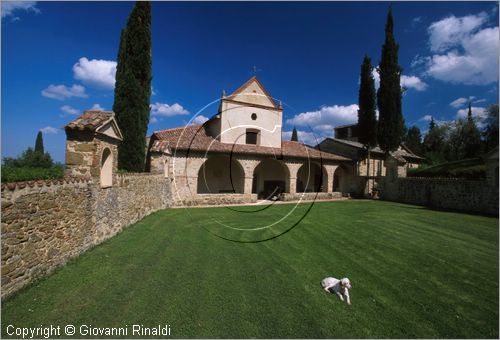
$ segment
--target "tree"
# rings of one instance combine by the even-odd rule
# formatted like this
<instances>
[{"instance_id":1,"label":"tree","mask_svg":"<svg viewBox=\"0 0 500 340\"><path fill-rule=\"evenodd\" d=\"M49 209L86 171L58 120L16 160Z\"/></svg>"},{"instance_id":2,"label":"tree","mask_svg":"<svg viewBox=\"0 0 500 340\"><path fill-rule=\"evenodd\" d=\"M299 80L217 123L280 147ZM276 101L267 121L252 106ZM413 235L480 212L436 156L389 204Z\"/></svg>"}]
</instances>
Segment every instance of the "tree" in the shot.
<instances>
[{"instance_id":1,"label":"tree","mask_svg":"<svg viewBox=\"0 0 500 340\"><path fill-rule=\"evenodd\" d=\"M27 148L18 158L14 158L8 157L3 158L3 167L20 168L51 168L54 164L52 159L49 153L41 153L31 148Z\"/></svg>"},{"instance_id":2,"label":"tree","mask_svg":"<svg viewBox=\"0 0 500 340\"><path fill-rule=\"evenodd\" d=\"M376 109L376 99L375 84L372 72L373 68L369 56L365 55L361 66L360 77L360 85L358 99L358 123L357 127L358 131L358 141L363 144L367 152L367 175L370 175L370 149L377 145L377 132Z\"/></svg>"},{"instance_id":3,"label":"tree","mask_svg":"<svg viewBox=\"0 0 500 340\"><path fill-rule=\"evenodd\" d=\"M486 153L499 145L499 107L497 103L488 107L487 110L486 126L483 133L485 148Z\"/></svg>"},{"instance_id":4,"label":"tree","mask_svg":"<svg viewBox=\"0 0 500 340\"><path fill-rule=\"evenodd\" d=\"M35 149L34 151L39 153L44 154L44 147L43 142L42 131L39 131L37 135L35 145Z\"/></svg>"},{"instance_id":5,"label":"tree","mask_svg":"<svg viewBox=\"0 0 500 340\"><path fill-rule=\"evenodd\" d=\"M404 142L405 145L412 151L416 154L418 155L422 155L422 138L420 129L416 126L414 125L408 129L405 135Z\"/></svg>"},{"instance_id":6,"label":"tree","mask_svg":"<svg viewBox=\"0 0 500 340\"><path fill-rule=\"evenodd\" d=\"M387 152L396 150L399 146L402 140L402 135L404 124L401 101L402 95L402 90L400 84L401 69L398 63L398 52L399 46L395 40L393 33L393 22L392 9L389 8L385 30L385 41L382 47L382 53L381 60L378 71L380 76L380 86L377 95L379 112L378 129L378 142L381 149Z\"/></svg>"},{"instance_id":7,"label":"tree","mask_svg":"<svg viewBox=\"0 0 500 340\"><path fill-rule=\"evenodd\" d=\"M443 124L442 127L436 124L432 118L429 125L429 129L423 140L423 150L425 154L425 158L432 164L441 163L445 161L444 153L447 137L448 126Z\"/></svg>"},{"instance_id":8,"label":"tree","mask_svg":"<svg viewBox=\"0 0 500 340\"><path fill-rule=\"evenodd\" d=\"M116 76L115 93L113 108L119 126L123 136L123 141L119 144L118 163L119 168L130 171L143 172L145 165L145 139L149 122L152 70L151 35L151 2L137 1L128 19L126 27L121 32Z\"/></svg>"},{"instance_id":9,"label":"tree","mask_svg":"<svg viewBox=\"0 0 500 340\"><path fill-rule=\"evenodd\" d=\"M480 152L481 142L480 136L480 132L472 116L471 104L469 101L469 107L467 119L462 128L461 127L461 132L464 144L464 158L470 158L477 157Z\"/></svg>"},{"instance_id":10,"label":"tree","mask_svg":"<svg viewBox=\"0 0 500 340\"><path fill-rule=\"evenodd\" d=\"M298 139L298 134L296 129L294 126L291 138L291 141L296 141L297 143Z\"/></svg>"}]
</instances>

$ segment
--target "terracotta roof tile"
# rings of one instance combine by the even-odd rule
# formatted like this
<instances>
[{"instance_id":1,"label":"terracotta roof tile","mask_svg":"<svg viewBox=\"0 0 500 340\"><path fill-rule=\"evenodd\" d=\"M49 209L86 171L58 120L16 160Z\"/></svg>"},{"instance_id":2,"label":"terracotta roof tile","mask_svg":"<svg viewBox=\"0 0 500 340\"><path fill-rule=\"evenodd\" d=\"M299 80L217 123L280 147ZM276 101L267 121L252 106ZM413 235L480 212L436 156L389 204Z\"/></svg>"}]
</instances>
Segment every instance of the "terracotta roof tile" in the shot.
<instances>
[{"instance_id":1,"label":"terracotta roof tile","mask_svg":"<svg viewBox=\"0 0 500 340\"><path fill-rule=\"evenodd\" d=\"M73 121L66 125L64 129L76 129L81 130L88 129L94 131L100 127L114 117L114 112L110 111L88 110L89 111L84 111L84 113Z\"/></svg>"},{"instance_id":2,"label":"terracotta roof tile","mask_svg":"<svg viewBox=\"0 0 500 340\"><path fill-rule=\"evenodd\" d=\"M204 152L217 152L243 154L268 155L277 156L283 155L283 157L294 158L309 158L330 160L343 161L350 161L351 159L341 156L317 150L298 142L288 141L282 141L282 149L278 148L254 145L222 143L212 137L207 135L203 126L197 125L190 125L185 127L163 130L154 132L154 135L160 140L169 142L172 150L186 150Z\"/></svg>"},{"instance_id":3,"label":"terracotta roof tile","mask_svg":"<svg viewBox=\"0 0 500 340\"><path fill-rule=\"evenodd\" d=\"M150 151L154 152L158 152L170 154L171 153L170 151L169 144L170 144L168 140L155 140L151 146L150 149Z\"/></svg>"}]
</instances>

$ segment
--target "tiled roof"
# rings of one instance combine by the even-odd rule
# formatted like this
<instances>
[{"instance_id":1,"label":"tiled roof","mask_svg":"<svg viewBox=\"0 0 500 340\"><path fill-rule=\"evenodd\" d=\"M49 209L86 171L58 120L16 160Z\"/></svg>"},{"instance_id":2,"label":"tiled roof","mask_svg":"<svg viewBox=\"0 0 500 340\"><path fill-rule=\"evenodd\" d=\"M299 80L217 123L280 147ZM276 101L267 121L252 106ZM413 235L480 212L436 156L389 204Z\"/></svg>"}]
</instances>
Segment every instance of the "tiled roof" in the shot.
<instances>
[{"instance_id":1,"label":"tiled roof","mask_svg":"<svg viewBox=\"0 0 500 340\"><path fill-rule=\"evenodd\" d=\"M391 152L390 154L394 157L399 160L398 157L406 157L418 159L423 159L423 158L412 153L406 150L402 146L399 150ZM345 144L353 147L358 149L362 149L364 148L363 144L359 143L359 142L341 139L333 138L329 138L329 139L339 143ZM383 154L385 152L382 150L377 146L369 150L372 152Z\"/></svg>"},{"instance_id":2,"label":"tiled roof","mask_svg":"<svg viewBox=\"0 0 500 340\"><path fill-rule=\"evenodd\" d=\"M88 129L94 131L109 121L114 117L114 112L110 111L90 110L86 111L80 116L65 126L65 129L76 129L81 130Z\"/></svg>"},{"instance_id":3,"label":"tiled roof","mask_svg":"<svg viewBox=\"0 0 500 340\"><path fill-rule=\"evenodd\" d=\"M342 161L349 161L352 159L330 153L320 151L304 145L298 142L286 141L282 141L282 149L278 148L244 144L236 144L222 143L210 136L206 134L205 129L200 125L190 125L185 127L163 130L154 132L154 134L160 141L168 141L172 150L186 150L204 152L211 152L261 155L280 156L292 158L309 158Z\"/></svg>"},{"instance_id":4,"label":"tiled roof","mask_svg":"<svg viewBox=\"0 0 500 340\"><path fill-rule=\"evenodd\" d=\"M165 140L155 140L151 146L150 149L150 151L154 152L158 152L170 154L169 141Z\"/></svg>"}]
</instances>

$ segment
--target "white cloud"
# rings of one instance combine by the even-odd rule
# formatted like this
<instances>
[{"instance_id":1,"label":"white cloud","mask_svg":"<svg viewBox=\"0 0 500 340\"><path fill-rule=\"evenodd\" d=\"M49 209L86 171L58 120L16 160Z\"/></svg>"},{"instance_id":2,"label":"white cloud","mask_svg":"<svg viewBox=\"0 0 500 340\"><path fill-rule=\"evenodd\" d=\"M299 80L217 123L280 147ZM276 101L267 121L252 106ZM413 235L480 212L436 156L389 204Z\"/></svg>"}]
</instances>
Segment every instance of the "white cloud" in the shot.
<instances>
[{"instance_id":1,"label":"white cloud","mask_svg":"<svg viewBox=\"0 0 500 340\"><path fill-rule=\"evenodd\" d=\"M158 122L159 120L154 116L151 117L149 122L152 124L154 124Z\"/></svg>"},{"instance_id":2,"label":"white cloud","mask_svg":"<svg viewBox=\"0 0 500 340\"><path fill-rule=\"evenodd\" d=\"M428 29L430 50L436 53L426 59L426 68L425 75L431 76L439 80L456 84L477 85L486 85L498 80L499 58L499 27L482 27L488 22L488 15L482 12L476 15L470 15L458 18L451 16L431 24Z\"/></svg>"},{"instance_id":3,"label":"white cloud","mask_svg":"<svg viewBox=\"0 0 500 340\"><path fill-rule=\"evenodd\" d=\"M59 130L59 129L49 126L42 128L39 130L46 134L57 134Z\"/></svg>"},{"instance_id":4,"label":"white cloud","mask_svg":"<svg viewBox=\"0 0 500 340\"><path fill-rule=\"evenodd\" d=\"M36 6L36 1L2 1L1 4L1 17L2 19L13 14L14 11L21 11L19 10L27 11L31 11L37 14L41 12L40 11ZM13 19L17 18L19 21L19 17L16 17ZM18 20L13 20L13 21L17 21Z\"/></svg>"},{"instance_id":5,"label":"white cloud","mask_svg":"<svg viewBox=\"0 0 500 340\"><path fill-rule=\"evenodd\" d=\"M452 15L439 21L433 23L428 27L430 50L433 52L443 52L451 48L460 44L463 40L468 38L470 34L478 30L488 19L487 13L483 12L476 15L470 15L458 18Z\"/></svg>"},{"instance_id":6,"label":"white cloud","mask_svg":"<svg viewBox=\"0 0 500 340\"><path fill-rule=\"evenodd\" d=\"M180 104L176 103L175 103L171 105L157 102L158 103L151 104L151 114L153 115L164 116L170 117L168 116L182 115L186 115L190 114L190 112L183 108Z\"/></svg>"},{"instance_id":7,"label":"white cloud","mask_svg":"<svg viewBox=\"0 0 500 340\"><path fill-rule=\"evenodd\" d=\"M105 109L99 104L94 104L91 109L92 110L97 110L104 111Z\"/></svg>"},{"instance_id":8,"label":"white cloud","mask_svg":"<svg viewBox=\"0 0 500 340\"><path fill-rule=\"evenodd\" d=\"M60 107L60 110L64 113L63 116L72 115L79 115L81 111L68 105L63 105L65 106Z\"/></svg>"},{"instance_id":9,"label":"white cloud","mask_svg":"<svg viewBox=\"0 0 500 340\"><path fill-rule=\"evenodd\" d=\"M298 137L298 141L305 144L312 146L316 146L318 144L324 139L327 137L332 137L333 135L333 131L332 131L328 134L319 133L310 131L297 130ZM293 131L283 131L282 134L282 138L289 141L291 140L292 132Z\"/></svg>"},{"instance_id":10,"label":"white cloud","mask_svg":"<svg viewBox=\"0 0 500 340\"><path fill-rule=\"evenodd\" d=\"M481 120L487 117L487 112L485 108L483 107L476 107L472 106L471 109L473 118L477 118ZM467 117L468 113L468 106L467 108L461 109L457 111L456 118L459 119L463 119Z\"/></svg>"},{"instance_id":11,"label":"white cloud","mask_svg":"<svg viewBox=\"0 0 500 340\"><path fill-rule=\"evenodd\" d=\"M401 77L400 82L402 87L415 89L415 90L419 91L423 91L427 89L428 85L419 78L416 76L411 76L401 75Z\"/></svg>"},{"instance_id":12,"label":"white cloud","mask_svg":"<svg viewBox=\"0 0 500 340\"><path fill-rule=\"evenodd\" d=\"M72 87L68 87L64 85L55 85L51 84L45 89L41 91L42 96L58 100L62 100L73 97L87 98L89 96L85 92L85 88L80 85L73 85Z\"/></svg>"},{"instance_id":13,"label":"white cloud","mask_svg":"<svg viewBox=\"0 0 500 340\"><path fill-rule=\"evenodd\" d=\"M286 121L289 124L299 126L309 126L313 129L317 129L323 131L328 130L332 131L334 126L356 123L357 121L358 104L352 104L347 106L336 105L332 106L324 106L319 109L320 110L301 113Z\"/></svg>"},{"instance_id":14,"label":"white cloud","mask_svg":"<svg viewBox=\"0 0 500 340\"><path fill-rule=\"evenodd\" d=\"M209 120L209 118L202 115L198 115L192 120L192 124L198 125L202 125L203 124L207 121Z\"/></svg>"},{"instance_id":15,"label":"white cloud","mask_svg":"<svg viewBox=\"0 0 500 340\"><path fill-rule=\"evenodd\" d=\"M430 115L425 115L418 120L420 121L430 121L432 120L432 116Z\"/></svg>"},{"instance_id":16,"label":"white cloud","mask_svg":"<svg viewBox=\"0 0 500 340\"><path fill-rule=\"evenodd\" d=\"M464 97L460 97L462 98L458 98L450 103L449 105L455 108L457 108L461 107L466 103L467 103L469 99Z\"/></svg>"},{"instance_id":17,"label":"white cloud","mask_svg":"<svg viewBox=\"0 0 500 340\"><path fill-rule=\"evenodd\" d=\"M418 77L416 76L411 76L401 75L400 79L400 83L401 87L404 87L408 89L414 89L418 91L424 91L427 89L428 85ZM372 72L375 82L375 86L377 90L380 86L380 76L378 72L374 69Z\"/></svg>"},{"instance_id":18,"label":"white cloud","mask_svg":"<svg viewBox=\"0 0 500 340\"><path fill-rule=\"evenodd\" d=\"M115 84L116 68L117 64L115 61L105 60L99 60L95 59L89 60L85 57L82 57L73 67L74 78L80 80L85 83L94 86L107 89L113 89Z\"/></svg>"}]
</instances>

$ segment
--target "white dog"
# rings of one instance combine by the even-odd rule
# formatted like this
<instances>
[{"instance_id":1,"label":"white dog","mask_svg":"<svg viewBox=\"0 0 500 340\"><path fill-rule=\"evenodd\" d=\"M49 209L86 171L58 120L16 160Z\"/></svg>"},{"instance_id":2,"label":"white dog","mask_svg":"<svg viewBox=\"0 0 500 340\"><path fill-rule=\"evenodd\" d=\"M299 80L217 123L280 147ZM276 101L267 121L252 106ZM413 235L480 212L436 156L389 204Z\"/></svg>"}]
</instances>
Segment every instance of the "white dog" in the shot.
<instances>
[{"instance_id":1,"label":"white dog","mask_svg":"<svg viewBox=\"0 0 500 340\"><path fill-rule=\"evenodd\" d=\"M349 305L351 304L348 290L351 288L351 284L348 278L337 279L332 277L327 277L321 281L321 285L327 293L335 293L339 297L341 301L344 301L344 297L347 304Z\"/></svg>"}]
</instances>

